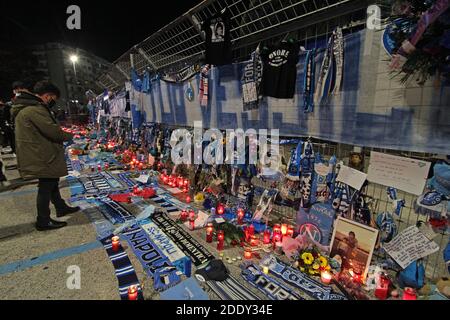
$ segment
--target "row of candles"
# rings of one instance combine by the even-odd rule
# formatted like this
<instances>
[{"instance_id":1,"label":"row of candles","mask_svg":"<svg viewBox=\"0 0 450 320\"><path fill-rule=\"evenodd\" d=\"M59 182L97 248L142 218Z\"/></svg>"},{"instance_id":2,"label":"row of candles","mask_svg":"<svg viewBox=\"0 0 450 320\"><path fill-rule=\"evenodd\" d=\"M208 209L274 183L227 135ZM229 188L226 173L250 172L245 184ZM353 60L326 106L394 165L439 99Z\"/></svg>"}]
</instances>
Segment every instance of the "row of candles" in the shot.
<instances>
[{"instance_id":1,"label":"row of candles","mask_svg":"<svg viewBox=\"0 0 450 320\"><path fill-rule=\"evenodd\" d=\"M164 173L161 174L161 179L163 183L171 187L177 187L183 190L183 192L187 192L189 188L189 180L180 176L172 175L168 175ZM186 202L190 202L190 198L189 196L189 201Z\"/></svg>"}]
</instances>

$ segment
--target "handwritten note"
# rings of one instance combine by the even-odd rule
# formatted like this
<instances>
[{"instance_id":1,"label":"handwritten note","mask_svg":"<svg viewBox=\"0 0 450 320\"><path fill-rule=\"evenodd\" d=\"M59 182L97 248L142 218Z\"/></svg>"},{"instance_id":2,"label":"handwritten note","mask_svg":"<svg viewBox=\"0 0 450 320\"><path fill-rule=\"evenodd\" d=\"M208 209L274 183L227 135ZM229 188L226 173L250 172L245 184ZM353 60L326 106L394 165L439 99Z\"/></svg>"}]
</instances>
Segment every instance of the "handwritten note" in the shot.
<instances>
[{"instance_id":1,"label":"handwritten note","mask_svg":"<svg viewBox=\"0 0 450 320\"><path fill-rule=\"evenodd\" d=\"M430 240L415 226L411 226L405 230L390 242L383 245L384 248L389 255L404 269L412 263L417 260L425 257L438 251L440 247L435 242Z\"/></svg>"},{"instance_id":2,"label":"handwritten note","mask_svg":"<svg viewBox=\"0 0 450 320\"><path fill-rule=\"evenodd\" d=\"M352 187L357 190L360 190L362 187L367 178L367 174L364 173L349 167L342 165L340 165L339 173L337 178L336 181L345 183L346 184Z\"/></svg>"},{"instance_id":3,"label":"handwritten note","mask_svg":"<svg viewBox=\"0 0 450 320\"><path fill-rule=\"evenodd\" d=\"M368 181L390 187L394 187L398 189L415 195L419 195L423 192L431 165L431 163L424 161L403 157L396 156L375 152L371 152L370 163L368 173Z\"/></svg>"}]
</instances>

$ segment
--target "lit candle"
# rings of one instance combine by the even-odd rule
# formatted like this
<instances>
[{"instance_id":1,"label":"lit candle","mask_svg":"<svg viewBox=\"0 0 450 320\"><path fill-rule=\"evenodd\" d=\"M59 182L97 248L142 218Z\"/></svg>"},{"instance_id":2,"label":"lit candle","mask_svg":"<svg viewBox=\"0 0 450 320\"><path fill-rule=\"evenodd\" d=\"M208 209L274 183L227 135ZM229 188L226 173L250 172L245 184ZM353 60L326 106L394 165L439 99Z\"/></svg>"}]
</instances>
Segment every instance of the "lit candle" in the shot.
<instances>
[{"instance_id":1,"label":"lit candle","mask_svg":"<svg viewBox=\"0 0 450 320\"><path fill-rule=\"evenodd\" d=\"M264 244L269 244L271 240L271 234L270 230L266 229L264 232L264 236L263 241Z\"/></svg>"},{"instance_id":2,"label":"lit candle","mask_svg":"<svg viewBox=\"0 0 450 320\"><path fill-rule=\"evenodd\" d=\"M138 291L137 286L133 285L129 287L128 292L128 299L131 300L137 300L138 296Z\"/></svg>"},{"instance_id":3,"label":"lit candle","mask_svg":"<svg viewBox=\"0 0 450 320\"><path fill-rule=\"evenodd\" d=\"M186 203L190 203L191 202L191 198L188 194L186 197Z\"/></svg>"},{"instance_id":4,"label":"lit candle","mask_svg":"<svg viewBox=\"0 0 450 320\"><path fill-rule=\"evenodd\" d=\"M251 246L253 247L258 246L259 242L259 240L256 236L252 235L254 236L251 236L250 243Z\"/></svg>"},{"instance_id":5,"label":"lit candle","mask_svg":"<svg viewBox=\"0 0 450 320\"><path fill-rule=\"evenodd\" d=\"M243 223L243 219L245 214L244 209L240 208L239 208L237 212L237 216L238 220L237 221L239 225Z\"/></svg>"},{"instance_id":6,"label":"lit candle","mask_svg":"<svg viewBox=\"0 0 450 320\"><path fill-rule=\"evenodd\" d=\"M294 226L290 225L288 227L287 234L285 234L289 237L293 238L294 234Z\"/></svg>"},{"instance_id":7,"label":"lit candle","mask_svg":"<svg viewBox=\"0 0 450 320\"><path fill-rule=\"evenodd\" d=\"M276 234L281 234L281 228L280 224L275 224L273 228L273 233Z\"/></svg>"},{"instance_id":8,"label":"lit candle","mask_svg":"<svg viewBox=\"0 0 450 320\"><path fill-rule=\"evenodd\" d=\"M246 250L245 248L244 254L244 258L248 260L252 259L252 253L251 249L247 248Z\"/></svg>"},{"instance_id":9,"label":"lit candle","mask_svg":"<svg viewBox=\"0 0 450 320\"><path fill-rule=\"evenodd\" d=\"M383 273L382 275L381 273L380 278L375 291L375 295L378 299L383 300L387 299L390 281Z\"/></svg>"},{"instance_id":10,"label":"lit candle","mask_svg":"<svg viewBox=\"0 0 450 320\"><path fill-rule=\"evenodd\" d=\"M217 233L217 237L218 241L217 248L218 251L222 251L224 247L224 232L223 230L219 230Z\"/></svg>"},{"instance_id":11,"label":"lit candle","mask_svg":"<svg viewBox=\"0 0 450 320\"><path fill-rule=\"evenodd\" d=\"M332 274L328 271L322 271L321 274L321 279L322 283L327 284L327 285L330 284L330 283L332 279Z\"/></svg>"},{"instance_id":12,"label":"lit candle","mask_svg":"<svg viewBox=\"0 0 450 320\"><path fill-rule=\"evenodd\" d=\"M186 187L188 186L189 182L189 180L188 179L184 179L183 185Z\"/></svg>"},{"instance_id":13,"label":"lit candle","mask_svg":"<svg viewBox=\"0 0 450 320\"><path fill-rule=\"evenodd\" d=\"M354 282L358 283L362 283L362 276L361 272L352 271L354 272L353 278Z\"/></svg>"},{"instance_id":14,"label":"lit candle","mask_svg":"<svg viewBox=\"0 0 450 320\"><path fill-rule=\"evenodd\" d=\"M403 296L403 300L417 300L417 296L416 292L413 288L407 287L404 289Z\"/></svg>"},{"instance_id":15,"label":"lit candle","mask_svg":"<svg viewBox=\"0 0 450 320\"><path fill-rule=\"evenodd\" d=\"M282 224L281 227L281 232L284 237L287 233L288 228L287 224Z\"/></svg>"},{"instance_id":16,"label":"lit candle","mask_svg":"<svg viewBox=\"0 0 450 320\"><path fill-rule=\"evenodd\" d=\"M190 228L191 230L195 230L195 217L190 217L189 222Z\"/></svg>"},{"instance_id":17,"label":"lit candle","mask_svg":"<svg viewBox=\"0 0 450 320\"><path fill-rule=\"evenodd\" d=\"M121 239L117 236L113 236L112 239L112 250L115 252L117 252L119 249L120 244L119 239Z\"/></svg>"},{"instance_id":18,"label":"lit candle","mask_svg":"<svg viewBox=\"0 0 450 320\"><path fill-rule=\"evenodd\" d=\"M206 232L206 242L211 243L213 240L213 234L214 228L212 223L208 223L207 225Z\"/></svg>"},{"instance_id":19,"label":"lit candle","mask_svg":"<svg viewBox=\"0 0 450 320\"><path fill-rule=\"evenodd\" d=\"M269 267L267 266L263 266L263 273L267 275L269 274Z\"/></svg>"},{"instance_id":20,"label":"lit candle","mask_svg":"<svg viewBox=\"0 0 450 320\"><path fill-rule=\"evenodd\" d=\"M246 242L250 242L251 238L254 234L254 228L253 224L251 224L245 228L245 240Z\"/></svg>"},{"instance_id":21,"label":"lit candle","mask_svg":"<svg viewBox=\"0 0 450 320\"><path fill-rule=\"evenodd\" d=\"M100 164L97 166L98 171L101 171L102 168Z\"/></svg>"},{"instance_id":22,"label":"lit candle","mask_svg":"<svg viewBox=\"0 0 450 320\"><path fill-rule=\"evenodd\" d=\"M139 165L139 170L141 170L142 171L144 166L143 163L139 163L138 167Z\"/></svg>"},{"instance_id":23,"label":"lit candle","mask_svg":"<svg viewBox=\"0 0 450 320\"><path fill-rule=\"evenodd\" d=\"M188 212L186 210L182 210L181 215L181 219L183 222L187 220L188 216Z\"/></svg>"},{"instance_id":24,"label":"lit candle","mask_svg":"<svg viewBox=\"0 0 450 320\"><path fill-rule=\"evenodd\" d=\"M217 207L217 214L222 215L224 214L225 210L224 206L223 204L219 204Z\"/></svg>"},{"instance_id":25,"label":"lit candle","mask_svg":"<svg viewBox=\"0 0 450 320\"><path fill-rule=\"evenodd\" d=\"M109 163L105 163L105 170L108 170L109 168Z\"/></svg>"}]
</instances>

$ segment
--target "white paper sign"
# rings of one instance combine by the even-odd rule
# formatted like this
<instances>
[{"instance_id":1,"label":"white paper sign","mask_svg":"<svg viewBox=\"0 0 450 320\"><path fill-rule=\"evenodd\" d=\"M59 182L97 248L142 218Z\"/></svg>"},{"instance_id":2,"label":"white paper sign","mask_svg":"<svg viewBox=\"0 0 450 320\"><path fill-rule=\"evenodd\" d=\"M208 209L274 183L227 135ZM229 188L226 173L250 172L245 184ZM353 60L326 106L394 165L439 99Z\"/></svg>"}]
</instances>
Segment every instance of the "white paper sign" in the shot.
<instances>
[{"instance_id":1,"label":"white paper sign","mask_svg":"<svg viewBox=\"0 0 450 320\"><path fill-rule=\"evenodd\" d=\"M368 180L385 186L397 188L398 189L415 195L419 195L423 192L431 165L431 163L424 161L403 157L396 156L375 152L371 152L370 163L368 173Z\"/></svg>"},{"instance_id":2,"label":"white paper sign","mask_svg":"<svg viewBox=\"0 0 450 320\"><path fill-rule=\"evenodd\" d=\"M166 190L172 194L177 194L182 193L182 190L181 190L177 188L169 188Z\"/></svg>"},{"instance_id":3,"label":"white paper sign","mask_svg":"<svg viewBox=\"0 0 450 320\"><path fill-rule=\"evenodd\" d=\"M434 241L430 241L416 226L411 226L405 230L391 241L383 245L383 247L390 256L404 269L409 266L412 262L425 257L438 251L439 247Z\"/></svg>"},{"instance_id":4,"label":"white paper sign","mask_svg":"<svg viewBox=\"0 0 450 320\"><path fill-rule=\"evenodd\" d=\"M196 229L198 228L202 228L206 225L208 218L209 220L209 215L202 211L199 211L196 219L194 222L194 226ZM190 223L189 222L185 222L185 226L188 228L190 227Z\"/></svg>"},{"instance_id":5,"label":"white paper sign","mask_svg":"<svg viewBox=\"0 0 450 320\"><path fill-rule=\"evenodd\" d=\"M339 173L337 178L336 181L338 182L342 182L348 185L357 190L360 190L362 187L367 178L367 174L364 173L349 167L342 165L340 165Z\"/></svg>"},{"instance_id":6,"label":"white paper sign","mask_svg":"<svg viewBox=\"0 0 450 320\"><path fill-rule=\"evenodd\" d=\"M148 175L140 175L139 177L135 179L138 182L140 182L144 184L147 184L149 181L150 176Z\"/></svg>"}]
</instances>

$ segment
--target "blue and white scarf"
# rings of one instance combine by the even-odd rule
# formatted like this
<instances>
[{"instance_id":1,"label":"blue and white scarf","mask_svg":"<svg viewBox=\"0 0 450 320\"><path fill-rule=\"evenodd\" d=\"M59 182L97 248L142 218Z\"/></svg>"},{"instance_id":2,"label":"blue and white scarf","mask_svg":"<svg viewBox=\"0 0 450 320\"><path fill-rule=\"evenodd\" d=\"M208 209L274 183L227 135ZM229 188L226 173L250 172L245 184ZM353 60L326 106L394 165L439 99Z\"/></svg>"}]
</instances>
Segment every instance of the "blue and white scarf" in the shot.
<instances>
[{"instance_id":1,"label":"blue and white scarf","mask_svg":"<svg viewBox=\"0 0 450 320\"><path fill-rule=\"evenodd\" d=\"M303 93L303 107L305 113L312 113L314 110L314 100L315 78L315 71L316 67L315 60L316 51L314 49L307 52L305 60L304 76Z\"/></svg>"},{"instance_id":2,"label":"blue and white scarf","mask_svg":"<svg viewBox=\"0 0 450 320\"><path fill-rule=\"evenodd\" d=\"M154 277L156 273L160 276L164 275L164 279L155 280L154 284L157 291L163 291L170 287L175 285L181 281L181 280L175 268L170 261L162 252L155 243L151 240L143 229L139 226L133 226L125 231L122 235L128 242L141 263L144 269L149 276Z\"/></svg>"},{"instance_id":3,"label":"blue and white scarf","mask_svg":"<svg viewBox=\"0 0 450 320\"><path fill-rule=\"evenodd\" d=\"M245 263L242 267L242 277L249 283L271 299L272 300L306 300L303 298L284 284L269 276L261 272L260 268L253 264L245 265Z\"/></svg>"},{"instance_id":4,"label":"blue and white scarf","mask_svg":"<svg viewBox=\"0 0 450 320\"><path fill-rule=\"evenodd\" d=\"M260 265L268 267L270 272L280 279L301 290L313 298L319 300L347 300L347 298L341 294L333 293L332 289L309 277L303 273L289 266L272 255L270 255L265 257L261 260Z\"/></svg>"}]
</instances>

